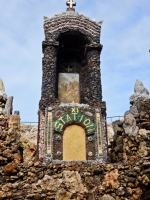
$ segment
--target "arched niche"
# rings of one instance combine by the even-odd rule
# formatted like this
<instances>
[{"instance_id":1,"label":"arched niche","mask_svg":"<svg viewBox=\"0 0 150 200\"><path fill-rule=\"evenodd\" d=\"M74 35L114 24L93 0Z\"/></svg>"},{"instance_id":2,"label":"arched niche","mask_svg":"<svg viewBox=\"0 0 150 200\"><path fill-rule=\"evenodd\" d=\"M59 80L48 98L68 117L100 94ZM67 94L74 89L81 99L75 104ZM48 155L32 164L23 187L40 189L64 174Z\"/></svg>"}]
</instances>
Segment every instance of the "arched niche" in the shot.
<instances>
[{"instance_id":1,"label":"arched niche","mask_svg":"<svg viewBox=\"0 0 150 200\"><path fill-rule=\"evenodd\" d=\"M69 127L68 125L64 131L63 138L63 160L68 161L74 160L75 161L81 160L84 161L86 160L86 135L84 130L81 126L75 125L70 125Z\"/></svg>"},{"instance_id":2,"label":"arched niche","mask_svg":"<svg viewBox=\"0 0 150 200\"><path fill-rule=\"evenodd\" d=\"M69 30L70 31L78 31L86 35L90 42L91 43L95 42L98 43L100 42L100 34L101 26L97 23L92 20L91 20L85 16L75 12L64 12L66 13L61 13L57 15L50 19L47 18L44 22L45 38L47 40L51 40L56 41L60 34L63 33L64 33Z\"/></svg>"},{"instance_id":3,"label":"arched niche","mask_svg":"<svg viewBox=\"0 0 150 200\"><path fill-rule=\"evenodd\" d=\"M90 43L86 36L78 31L69 31L58 35L60 36L56 39L59 41L59 45L57 57L57 81L58 85L65 85L67 81L63 83L62 78L63 74L66 80L66 77L70 78L70 79L75 77L77 85L75 88L74 94L77 94L71 101L67 100L61 103L72 103L74 98L78 100L73 102L77 103L81 103L82 101L82 85L84 76L83 75L83 68L85 64L86 60L85 51L86 45ZM60 91L60 90L58 89L57 95L60 101ZM69 93L72 88L67 90ZM57 86L57 88L61 88L59 87ZM61 84L58 83L62 82L61 83ZM65 93L65 91L62 92ZM60 79L61 76L61 81Z\"/></svg>"}]
</instances>

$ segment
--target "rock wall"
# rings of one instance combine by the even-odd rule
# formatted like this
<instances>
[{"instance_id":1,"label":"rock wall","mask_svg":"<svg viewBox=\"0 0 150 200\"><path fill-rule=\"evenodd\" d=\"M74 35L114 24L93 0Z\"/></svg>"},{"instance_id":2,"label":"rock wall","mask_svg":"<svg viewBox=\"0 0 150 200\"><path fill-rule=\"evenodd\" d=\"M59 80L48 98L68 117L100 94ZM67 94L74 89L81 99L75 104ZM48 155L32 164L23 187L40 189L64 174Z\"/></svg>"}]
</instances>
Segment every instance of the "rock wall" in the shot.
<instances>
[{"instance_id":1,"label":"rock wall","mask_svg":"<svg viewBox=\"0 0 150 200\"><path fill-rule=\"evenodd\" d=\"M90 164L90 163L85 164L79 163L64 163L48 164L37 162L30 161L26 166L23 164L19 164L16 166L15 164L11 164L11 172L9 169L9 175L6 169L7 165L1 173L0 186L0 199L17 199L21 200L26 199L42 199L46 200L48 199L65 200L74 199L78 200L85 199L92 200L101 199L105 200L108 199L115 200L113 199L121 200L119 199L125 200L132 199L130 200L140 199L142 194L142 185L144 186L148 184L148 179L146 175L142 173L143 164L137 162L135 166L130 166L119 164L115 164L99 165L95 163Z\"/></svg>"},{"instance_id":2,"label":"rock wall","mask_svg":"<svg viewBox=\"0 0 150 200\"><path fill-rule=\"evenodd\" d=\"M147 162L143 163L137 163L133 166L121 165L114 164L102 165L94 164L70 163L66 163L48 164L37 162L30 161L26 166L23 164L17 164L13 163L6 165L1 173L0 186L1 186L0 195L0 199L56 199L60 200L67 199L106 199L103 197L107 197L109 199L127 199L141 199L142 193L142 189L145 188L149 181L148 177L144 174L142 170L143 168L148 169L148 164L146 167ZM146 198L142 198L143 199L150 199L147 195Z\"/></svg>"},{"instance_id":3,"label":"rock wall","mask_svg":"<svg viewBox=\"0 0 150 200\"><path fill-rule=\"evenodd\" d=\"M125 113L123 120L119 120L114 122L108 126L109 150L109 159L106 164L101 164L98 162L66 162L62 161L49 163L40 162L35 156L37 133L37 127L23 124L20 126L20 130L16 129L16 126L9 127L9 117L5 116L1 111L0 116L0 200L66 200L72 199L75 200L150 200L150 98L139 97L134 102L130 108L130 110Z\"/></svg>"},{"instance_id":4,"label":"rock wall","mask_svg":"<svg viewBox=\"0 0 150 200\"><path fill-rule=\"evenodd\" d=\"M20 133L21 135L20 140L22 144L23 148L23 162L26 163L27 163L35 157L36 150L37 146L37 138L38 130L38 126L33 125L29 125L25 124L22 123L20 129Z\"/></svg>"},{"instance_id":5,"label":"rock wall","mask_svg":"<svg viewBox=\"0 0 150 200\"><path fill-rule=\"evenodd\" d=\"M127 130L125 124L127 125L126 120L114 122L112 125L114 133L114 140L112 140L112 135L110 142L111 149L110 154L111 162L109 162L105 165L94 162L93 163L87 162L88 163L76 162L65 162L45 163L38 161L34 155L37 127L35 126L26 125L22 124L20 132L14 132L7 127L3 128L1 126L0 137L0 200L6 199L9 200L22 200L26 199L43 200L51 199L62 200L67 200L71 199L78 200L100 200L98 199L107 200L140 200L150 199L150 155L150 150L149 146L150 142L150 131L147 129L143 129L143 125L139 121L141 114L136 119L136 125L139 129L138 133L133 135L125 131ZM141 98L137 105L143 105ZM133 125L135 121L131 118L132 123Z\"/></svg>"}]
</instances>

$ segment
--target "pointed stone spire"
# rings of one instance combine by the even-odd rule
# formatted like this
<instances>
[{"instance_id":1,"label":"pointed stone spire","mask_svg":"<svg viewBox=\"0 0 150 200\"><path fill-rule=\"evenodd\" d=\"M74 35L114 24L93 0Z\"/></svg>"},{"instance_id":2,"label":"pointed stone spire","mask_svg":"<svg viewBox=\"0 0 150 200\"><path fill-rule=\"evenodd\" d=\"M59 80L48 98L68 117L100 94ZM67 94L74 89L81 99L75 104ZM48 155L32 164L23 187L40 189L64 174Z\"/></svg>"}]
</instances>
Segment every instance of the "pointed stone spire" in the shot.
<instances>
[{"instance_id":1,"label":"pointed stone spire","mask_svg":"<svg viewBox=\"0 0 150 200\"><path fill-rule=\"evenodd\" d=\"M130 102L132 105L135 101L136 103L136 100L140 97L142 97L146 99L150 99L149 92L144 86L142 82L138 79L137 78L134 88L134 94L130 96Z\"/></svg>"},{"instance_id":2,"label":"pointed stone spire","mask_svg":"<svg viewBox=\"0 0 150 200\"><path fill-rule=\"evenodd\" d=\"M1 92L5 93L5 89L2 79L0 77L0 94Z\"/></svg>"}]
</instances>

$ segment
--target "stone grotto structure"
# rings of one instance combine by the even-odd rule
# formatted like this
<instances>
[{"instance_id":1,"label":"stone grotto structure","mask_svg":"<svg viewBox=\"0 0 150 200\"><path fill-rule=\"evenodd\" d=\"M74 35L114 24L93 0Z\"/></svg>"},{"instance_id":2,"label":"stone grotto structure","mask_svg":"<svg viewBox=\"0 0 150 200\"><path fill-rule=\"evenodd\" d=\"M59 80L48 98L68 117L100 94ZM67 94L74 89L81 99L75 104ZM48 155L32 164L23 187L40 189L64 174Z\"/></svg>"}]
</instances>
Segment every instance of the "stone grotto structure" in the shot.
<instances>
[{"instance_id":1,"label":"stone grotto structure","mask_svg":"<svg viewBox=\"0 0 150 200\"><path fill-rule=\"evenodd\" d=\"M103 46L100 43L100 37L101 25L82 15L76 12L71 2L67 2L68 7L67 11L56 15L52 18L44 17L44 25L45 39L42 44L43 50L43 69L41 99L39 105L39 122L38 145L38 158L47 162L60 160L69 161L74 160L91 161L95 160L106 163L107 157L106 119L106 103L102 101L101 73L100 70L100 54Z\"/></svg>"},{"instance_id":2,"label":"stone grotto structure","mask_svg":"<svg viewBox=\"0 0 150 200\"><path fill-rule=\"evenodd\" d=\"M44 27L45 29L45 40L43 43L43 66L42 93L38 111L39 121L38 128L20 123L19 111L15 111L13 115L13 109L12 105L13 97L7 97L2 79L0 79L0 200L150 200L150 99L149 92L144 86L140 80L136 81L134 93L130 98L130 109L125 112L123 119L115 121L106 126L106 106L102 99L102 93L100 80L100 60L99 55L102 48L100 44L100 26L96 23L74 11L75 2L71 0L67 2L68 7L66 12L58 15L50 19L45 17ZM37 134L37 148L35 143Z\"/></svg>"}]
</instances>

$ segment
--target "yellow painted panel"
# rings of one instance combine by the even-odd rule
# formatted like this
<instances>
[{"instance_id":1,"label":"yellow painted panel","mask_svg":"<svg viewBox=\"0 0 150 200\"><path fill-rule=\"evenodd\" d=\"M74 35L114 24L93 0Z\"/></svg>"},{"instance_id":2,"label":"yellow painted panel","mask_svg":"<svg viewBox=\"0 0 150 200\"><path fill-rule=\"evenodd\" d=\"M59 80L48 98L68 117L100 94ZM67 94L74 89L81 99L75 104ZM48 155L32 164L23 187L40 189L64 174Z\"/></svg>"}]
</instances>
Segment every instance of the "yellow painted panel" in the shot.
<instances>
[{"instance_id":1,"label":"yellow painted panel","mask_svg":"<svg viewBox=\"0 0 150 200\"><path fill-rule=\"evenodd\" d=\"M81 160L85 161L86 159L86 144L85 133L84 129L80 126L76 125L70 125L65 129L63 137L63 160L69 161L71 160L78 161L76 160Z\"/></svg>"}]
</instances>

